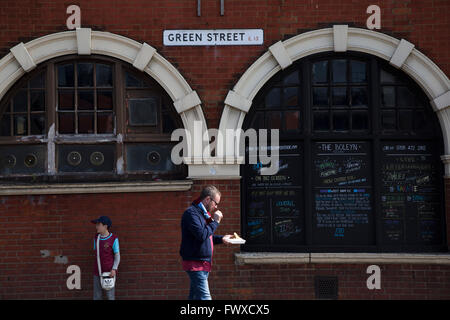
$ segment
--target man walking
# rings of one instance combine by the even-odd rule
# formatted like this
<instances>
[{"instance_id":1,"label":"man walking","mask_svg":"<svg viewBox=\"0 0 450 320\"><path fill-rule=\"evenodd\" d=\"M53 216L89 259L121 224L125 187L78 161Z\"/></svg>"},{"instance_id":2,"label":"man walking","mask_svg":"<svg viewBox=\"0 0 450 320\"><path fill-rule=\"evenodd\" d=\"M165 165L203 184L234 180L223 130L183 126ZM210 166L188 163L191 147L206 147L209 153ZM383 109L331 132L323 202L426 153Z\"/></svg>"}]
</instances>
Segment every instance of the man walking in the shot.
<instances>
[{"instance_id":1,"label":"man walking","mask_svg":"<svg viewBox=\"0 0 450 320\"><path fill-rule=\"evenodd\" d=\"M221 195L220 191L214 186L206 186L202 191L200 195L183 214L181 222L182 238L180 249L180 254L182 258L182 266L189 276L190 280L190 287L189 300L211 300L208 282L208 277L211 270L214 245L224 243L228 245L231 235L220 236L214 234L220 223L223 217L222 211L217 210L220 201Z\"/></svg>"}]
</instances>

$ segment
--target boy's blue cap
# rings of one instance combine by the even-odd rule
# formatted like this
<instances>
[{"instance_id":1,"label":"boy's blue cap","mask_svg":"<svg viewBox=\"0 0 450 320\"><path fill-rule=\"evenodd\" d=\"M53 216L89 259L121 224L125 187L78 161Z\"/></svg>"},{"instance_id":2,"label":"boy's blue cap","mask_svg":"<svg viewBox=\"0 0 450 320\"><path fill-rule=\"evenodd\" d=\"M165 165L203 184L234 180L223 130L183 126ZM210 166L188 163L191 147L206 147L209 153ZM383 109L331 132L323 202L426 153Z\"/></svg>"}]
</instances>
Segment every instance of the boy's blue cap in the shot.
<instances>
[{"instance_id":1,"label":"boy's blue cap","mask_svg":"<svg viewBox=\"0 0 450 320\"><path fill-rule=\"evenodd\" d=\"M101 216L97 219L93 220L91 220L91 222L96 224L97 223L102 223L104 225L108 225L106 226L111 227L112 223L111 219L109 217L105 216Z\"/></svg>"}]
</instances>

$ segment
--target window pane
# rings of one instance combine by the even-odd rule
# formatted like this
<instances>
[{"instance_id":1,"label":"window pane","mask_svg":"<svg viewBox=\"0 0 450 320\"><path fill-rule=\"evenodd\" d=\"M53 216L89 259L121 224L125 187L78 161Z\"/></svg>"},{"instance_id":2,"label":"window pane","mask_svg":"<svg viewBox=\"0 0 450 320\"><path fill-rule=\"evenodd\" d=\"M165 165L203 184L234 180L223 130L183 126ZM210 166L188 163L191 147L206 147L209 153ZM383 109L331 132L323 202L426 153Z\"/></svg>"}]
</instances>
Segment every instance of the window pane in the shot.
<instances>
[{"instance_id":1,"label":"window pane","mask_svg":"<svg viewBox=\"0 0 450 320\"><path fill-rule=\"evenodd\" d=\"M401 107L406 106L415 106L415 98L413 93L406 87L398 87L397 90L398 98L397 102L397 106Z\"/></svg>"},{"instance_id":2,"label":"window pane","mask_svg":"<svg viewBox=\"0 0 450 320\"><path fill-rule=\"evenodd\" d=\"M46 146L41 144L42 145L27 145L5 146L0 147L0 174L5 175L14 174L31 175L35 173L44 173L45 171Z\"/></svg>"},{"instance_id":3,"label":"window pane","mask_svg":"<svg viewBox=\"0 0 450 320\"><path fill-rule=\"evenodd\" d=\"M28 96L27 91L26 89L22 89L14 96L13 103L13 112L27 112L27 100Z\"/></svg>"},{"instance_id":4,"label":"window pane","mask_svg":"<svg viewBox=\"0 0 450 320\"><path fill-rule=\"evenodd\" d=\"M261 129L265 128L264 123L264 113L262 112L256 112L254 116L253 117L251 124L250 123L250 128L257 129Z\"/></svg>"},{"instance_id":5,"label":"window pane","mask_svg":"<svg viewBox=\"0 0 450 320\"><path fill-rule=\"evenodd\" d=\"M166 113L163 113L163 133L172 133L177 127L174 121L171 116L168 112L164 112Z\"/></svg>"},{"instance_id":6,"label":"window pane","mask_svg":"<svg viewBox=\"0 0 450 320\"><path fill-rule=\"evenodd\" d=\"M385 107L394 107L395 105L395 87L382 86L382 105Z\"/></svg>"},{"instance_id":7,"label":"window pane","mask_svg":"<svg viewBox=\"0 0 450 320\"><path fill-rule=\"evenodd\" d=\"M332 81L335 83L343 83L347 81L347 77L346 60L333 60L332 63Z\"/></svg>"},{"instance_id":8,"label":"window pane","mask_svg":"<svg viewBox=\"0 0 450 320\"><path fill-rule=\"evenodd\" d=\"M405 111L400 111L399 114L399 130L406 131L410 131L412 130L413 118L413 112L409 110Z\"/></svg>"},{"instance_id":9,"label":"window pane","mask_svg":"<svg viewBox=\"0 0 450 320\"><path fill-rule=\"evenodd\" d=\"M74 99L74 95L73 91L62 91L60 90L58 94L58 109L61 110L74 110L74 104L75 106Z\"/></svg>"},{"instance_id":10,"label":"window pane","mask_svg":"<svg viewBox=\"0 0 450 320\"><path fill-rule=\"evenodd\" d=\"M14 135L18 136L19 135L27 135L27 127L28 129L27 116L25 115L15 115L14 118Z\"/></svg>"},{"instance_id":11,"label":"window pane","mask_svg":"<svg viewBox=\"0 0 450 320\"><path fill-rule=\"evenodd\" d=\"M4 136L10 136L11 134L11 120L10 115L3 115L1 122L1 135Z\"/></svg>"},{"instance_id":12,"label":"window pane","mask_svg":"<svg viewBox=\"0 0 450 320\"><path fill-rule=\"evenodd\" d=\"M281 89L279 88L272 88L266 96L265 101L266 107L277 107L281 105Z\"/></svg>"},{"instance_id":13,"label":"window pane","mask_svg":"<svg viewBox=\"0 0 450 320\"><path fill-rule=\"evenodd\" d=\"M129 125L144 126L156 126L158 119L158 109L157 100L153 98L143 98L141 99L129 99L128 103L129 119Z\"/></svg>"},{"instance_id":14,"label":"window pane","mask_svg":"<svg viewBox=\"0 0 450 320\"><path fill-rule=\"evenodd\" d=\"M31 111L44 111L45 109L45 91L41 90L32 90L31 93L31 102L30 100L31 106Z\"/></svg>"},{"instance_id":15,"label":"window pane","mask_svg":"<svg viewBox=\"0 0 450 320\"><path fill-rule=\"evenodd\" d=\"M91 63L79 63L77 64L77 68L78 86L81 87L93 87L93 64Z\"/></svg>"},{"instance_id":16,"label":"window pane","mask_svg":"<svg viewBox=\"0 0 450 320\"><path fill-rule=\"evenodd\" d=\"M419 110L415 112L414 119L414 130L421 131L427 131L432 129L432 122L427 115L427 113L423 110Z\"/></svg>"},{"instance_id":17,"label":"window pane","mask_svg":"<svg viewBox=\"0 0 450 320\"><path fill-rule=\"evenodd\" d=\"M365 87L360 88L354 87L352 89L351 87L351 92L352 106L367 106L368 103L367 90Z\"/></svg>"},{"instance_id":18,"label":"window pane","mask_svg":"<svg viewBox=\"0 0 450 320\"><path fill-rule=\"evenodd\" d=\"M329 131L330 129L329 113L327 112L314 112L314 130L317 131Z\"/></svg>"},{"instance_id":19,"label":"window pane","mask_svg":"<svg viewBox=\"0 0 450 320\"><path fill-rule=\"evenodd\" d=\"M88 134L94 133L94 114L92 113L82 113L78 114L78 133L90 133Z\"/></svg>"},{"instance_id":20,"label":"window pane","mask_svg":"<svg viewBox=\"0 0 450 320\"><path fill-rule=\"evenodd\" d=\"M113 102L112 95L112 91L98 91L97 94L97 109L104 110L112 110L113 108Z\"/></svg>"},{"instance_id":21,"label":"window pane","mask_svg":"<svg viewBox=\"0 0 450 320\"><path fill-rule=\"evenodd\" d=\"M367 81L366 72L366 63L364 62L352 60L350 61L351 75L351 82L358 83L366 82Z\"/></svg>"},{"instance_id":22,"label":"window pane","mask_svg":"<svg viewBox=\"0 0 450 320\"><path fill-rule=\"evenodd\" d=\"M97 133L101 134L102 133L113 133L114 126L113 123L113 113L98 113L97 116Z\"/></svg>"},{"instance_id":23,"label":"window pane","mask_svg":"<svg viewBox=\"0 0 450 320\"><path fill-rule=\"evenodd\" d=\"M125 80L126 86L127 87L147 87L146 83L143 81L139 79L130 73L128 72L126 72Z\"/></svg>"},{"instance_id":24,"label":"window pane","mask_svg":"<svg viewBox=\"0 0 450 320\"><path fill-rule=\"evenodd\" d=\"M59 145L57 149L57 164L59 172L111 172L114 170L115 160L115 145L106 145Z\"/></svg>"},{"instance_id":25,"label":"window pane","mask_svg":"<svg viewBox=\"0 0 450 320\"><path fill-rule=\"evenodd\" d=\"M30 88L35 89L33 88L38 88L42 89L45 88L45 82L44 73L41 73L30 80Z\"/></svg>"},{"instance_id":26,"label":"window pane","mask_svg":"<svg viewBox=\"0 0 450 320\"><path fill-rule=\"evenodd\" d=\"M352 115L352 130L368 130L369 128L368 113L366 112L353 112Z\"/></svg>"},{"instance_id":27,"label":"window pane","mask_svg":"<svg viewBox=\"0 0 450 320\"><path fill-rule=\"evenodd\" d=\"M349 130L349 117L348 112L334 112L333 115L333 127L335 131L342 131Z\"/></svg>"},{"instance_id":28,"label":"window pane","mask_svg":"<svg viewBox=\"0 0 450 320\"><path fill-rule=\"evenodd\" d=\"M78 94L78 109L83 110L93 110L94 108L94 92L92 91L80 91Z\"/></svg>"},{"instance_id":29,"label":"window pane","mask_svg":"<svg viewBox=\"0 0 450 320\"><path fill-rule=\"evenodd\" d=\"M266 118L266 128L271 129L281 129L281 113L279 112L268 112Z\"/></svg>"},{"instance_id":30,"label":"window pane","mask_svg":"<svg viewBox=\"0 0 450 320\"><path fill-rule=\"evenodd\" d=\"M347 96L347 88L345 87L334 87L332 89L333 105L348 105Z\"/></svg>"},{"instance_id":31,"label":"window pane","mask_svg":"<svg viewBox=\"0 0 450 320\"><path fill-rule=\"evenodd\" d=\"M313 105L324 105L328 106L328 88L320 87L316 87L314 88L313 89Z\"/></svg>"},{"instance_id":32,"label":"window pane","mask_svg":"<svg viewBox=\"0 0 450 320\"><path fill-rule=\"evenodd\" d=\"M284 113L285 117L285 127L287 131L292 131L290 130L298 131L299 129L299 124L300 112L298 111L287 111Z\"/></svg>"},{"instance_id":33,"label":"window pane","mask_svg":"<svg viewBox=\"0 0 450 320\"><path fill-rule=\"evenodd\" d=\"M165 172L176 170L176 167L170 159L170 156L172 145L168 144L128 144L126 147L126 171L138 171Z\"/></svg>"},{"instance_id":34,"label":"window pane","mask_svg":"<svg viewBox=\"0 0 450 320\"><path fill-rule=\"evenodd\" d=\"M299 72L297 71L295 71L291 73L283 78L283 84L298 84L299 82Z\"/></svg>"},{"instance_id":35,"label":"window pane","mask_svg":"<svg viewBox=\"0 0 450 320\"><path fill-rule=\"evenodd\" d=\"M382 69L380 71L380 79L381 83L395 83L396 81L396 80L395 76L388 72Z\"/></svg>"},{"instance_id":36,"label":"window pane","mask_svg":"<svg viewBox=\"0 0 450 320\"><path fill-rule=\"evenodd\" d=\"M67 64L65 65L60 65L57 67L58 73L58 86L61 87L74 87L74 69L73 64Z\"/></svg>"},{"instance_id":37,"label":"window pane","mask_svg":"<svg viewBox=\"0 0 450 320\"><path fill-rule=\"evenodd\" d=\"M74 113L59 113L58 116L59 121L59 125L58 132L63 134L68 133L75 133L75 128L74 121L75 121L74 117Z\"/></svg>"},{"instance_id":38,"label":"window pane","mask_svg":"<svg viewBox=\"0 0 450 320\"><path fill-rule=\"evenodd\" d=\"M46 133L45 122L45 114L32 114L31 117L31 134L34 135L39 135L44 134Z\"/></svg>"},{"instance_id":39,"label":"window pane","mask_svg":"<svg viewBox=\"0 0 450 320\"><path fill-rule=\"evenodd\" d=\"M110 65L100 64L96 64L96 86L99 87L111 87L112 85L112 68Z\"/></svg>"},{"instance_id":40,"label":"window pane","mask_svg":"<svg viewBox=\"0 0 450 320\"><path fill-rule=\"evenodd\" d=\"M298 96L299 88L297 87L290 87L286 88L283 88L283 92L284 96L283 101L284 99L284 106L297 106L298 104Z\"/></svg>"},{"instance_id":41,"label":"window pane","mask_svg":"<svg viewBox=\"0 0 450 320\"><path fill-rule=\"evenodd\" d=\"M316 83L327 83L328 81L328 61L321 61L314 63L312 66L312 70L313 82Z\"/></svg>"},{"instance_id":42,"label":"window pane","mask_svg":"<svg viewBox=\"0 0 450 320\"><path fill-rule=\"evenodd\" d=\"M396 130L396 116L395 111L383 111L382 114L382 128L385 130Z\"/></svg>"}]
</instances>

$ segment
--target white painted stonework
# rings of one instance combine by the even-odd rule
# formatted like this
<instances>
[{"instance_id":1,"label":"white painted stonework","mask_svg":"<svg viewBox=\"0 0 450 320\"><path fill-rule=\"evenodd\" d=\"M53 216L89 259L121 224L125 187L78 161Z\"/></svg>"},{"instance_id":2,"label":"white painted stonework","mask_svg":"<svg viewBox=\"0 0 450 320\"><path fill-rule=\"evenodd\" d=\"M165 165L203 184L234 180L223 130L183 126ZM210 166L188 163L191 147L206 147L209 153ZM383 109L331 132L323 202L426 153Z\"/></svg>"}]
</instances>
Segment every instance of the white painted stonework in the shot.
<instances>
[{"instance_id":1,"label":"white painted stonework","mask_svg":"<svg viewBox=\"0 0 450 320\"><path fill-rule=\"evenodd\" d=\"M108 32L93 31L89 28L79 28L75 30L51 34L33 40L25 44L21 43L12 48L10 53L3 57L0 61L0 100L4 95L26 72L31 71L38 64L56 57L72 54L80 54L84 55L97 54L113 57L129 63L152 77L162 86L172 99L186 129L193 130L193 121L201 121L204 130L208 130L198 95L191 88L176 68L160 55L148 44L143 44L128 38Z\"/></svg>"},{"instance_id":2,"label":"white painted stonework","mask_svg":"<svg viewBox=\"0 0 450 320\"><path fill-rule=\"evenodd\" d=\"M410 43L405 40L400 40L376 31L345 26L333 26L335 27L316 30L301 34L282 42L284 48L293 62L304 57L321 52L336 51L355 51L362 52L382 58L399 68L415 80L427 95L439 119L443 133L445 148L445 154L442 158L446 168L446 175L450 177L450 135L450 82L447 76L432 61L419 51ZM253 63L241 77L232 90L234 96L239 96L241 101L252 102L258 92L266 82L283 68L270 50ZM224 133L228 129L241 129L245 116L248 112L246 108L229 104L225 100L225 104L218 129ZM235 172L239 172L238 158L234 153L235 148L231 146L225 150L227 158L236 158ZM205 175L208 170L205 166Z\"/></svg>"}]
</instances>

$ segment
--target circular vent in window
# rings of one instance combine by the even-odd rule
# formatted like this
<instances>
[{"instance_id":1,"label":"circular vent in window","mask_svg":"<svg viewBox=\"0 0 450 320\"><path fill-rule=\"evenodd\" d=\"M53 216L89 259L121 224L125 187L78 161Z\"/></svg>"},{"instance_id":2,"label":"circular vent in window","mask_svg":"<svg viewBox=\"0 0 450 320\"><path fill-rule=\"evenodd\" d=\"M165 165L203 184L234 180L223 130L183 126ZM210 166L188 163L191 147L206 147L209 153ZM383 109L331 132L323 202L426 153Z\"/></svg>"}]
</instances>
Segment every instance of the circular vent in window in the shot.
<instances>
[{"instance_id":1,"label":"circular vent in window","mask_svg":"<svg viewBox=\"0 0 450 320\"><path fill-rule=\"evenodd\" d=\"M75 166L79 165L81 163L82 157L80 153L75 151L73 151L68 154L67 160L70 165Z\"/></svg>"},{"instance_id":2,"label":"circular vent in window","mask_svg":"<svg viewBox=\"0 0 450 320\"><path fill-rule=\"evenodd\" d=\"M3 165L8 168L13 168L16 164L16 157L13 155L7 155L3 160Z\"/></svg>"},{"instance_id":3,"label":"circular vent in window","mask_svg":"<svg viewBox=\"0 0 450 320\"><path fill-rule=\"evenodd\" d=\"M161 158L159 153L155 151L151 151L153 152L149 152L147 156L147 160L151 165L155 165L159 163Z\"/></svg>"},{"instance_id":4,"label":"circular vent in window","mask_svg":"<svg viewBox=\"0 0 450 320\"><path fill-rule=\"evenodd\" d=\"M25 157L24 162L26 166L31 168L32 167L36 166L38 158L33 154L27 154Z\"/></svg>"},{"instance_id":5,"label":"circular vent in window","mask_svg":"<svg viewBox=\"0 0 450 320\"><path fill-rule=\"evenodd\" d=\"M91 164L98 166L102 165L104 162L104 157L103 153L99 152L93 152L90 157L90 160Z\"/></svg>"}]
</instances>

